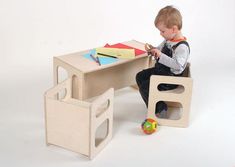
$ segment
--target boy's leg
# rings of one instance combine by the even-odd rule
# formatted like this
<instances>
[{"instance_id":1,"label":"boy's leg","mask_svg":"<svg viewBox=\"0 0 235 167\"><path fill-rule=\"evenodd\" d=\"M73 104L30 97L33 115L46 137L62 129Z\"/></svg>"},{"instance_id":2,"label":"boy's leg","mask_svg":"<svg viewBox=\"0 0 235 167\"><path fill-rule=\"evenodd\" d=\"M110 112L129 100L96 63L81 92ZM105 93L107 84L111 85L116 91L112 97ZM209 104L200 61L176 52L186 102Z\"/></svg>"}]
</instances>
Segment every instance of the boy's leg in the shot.
<instances>
[{"instance_id":1,"label":"boy's leg","mask_svg":"<svg viewBox=\"0 0 235 167\"><path fill-rule=\"evenodd\" d=\"M137 85L140 87L140 85L144 82L148 80L150 80L151 75L152 75L155 68L156 67L152 68L151 68L143 70L137 73L136 78Z\"/></svg>"},{"instance_id":2,"label":"boy's leg","mask_svg":"<svg viewBox=\"0 0 235 167\"><path fill-rule=\"evenodd\" d=\"M143 82L142 83L139 87L139 91L141 95L143 100L144 100L145 103L147 108L148 108L148 104L149 92L149 85L150 81L148 80L147 80Z\"/></svg>"},{"instance_id":3,"label":"boy's leg","mask_svg":"<svg viewBox=\"0 0 235 167\"><path fill-rule=\"evenodd\" d=\"M152 68L140 71L136 76L136 81L139 88L139 91L147 107L148 107L149 89L150 79L151 75L163 75L154 67ZM166 112L168 108L166 103L162 101L158 101L160 102L156 103L155 110L155 114L159 116L160 113L160 117L164 117L166 116ZM165 84L159 84L158 87L159 91L170 90L170 89L174 89L178 86L176 85L169 85L165 86ZM162 113L164 114L161 114ZM165 116L162 116L163 115Z\"/></svg>"},{"instance_id":4,"label":"boy's leg","mask_svg":"<svg viewBox=\"0 0 235 167\"><path fill-rule=\"evenodd\" d=\"M159 84L158 86L158 90L163 91L170 90L174 89L178 87L178 85L172 84Z\"/></svg>"},{"instance_id":5,"label":"boy's leg","mask_svg":"<svg viewBox=\"0 0 235 167\"><path fill-rule=\"evenodd\" d=\"M148 68L150 69L143 70L138 73L137 73L136 77L136 81L139 88L139 91L147 107L148 105L148 100L149 92L149 88L150 78L153 72L154 68Z\"/></svg>"},{"instance_id":6,"label":"boy's leg","mask_svg":"<svg viewBox=\"0 0 235 167\"><path fill-rule=\"evenodd\" d=\"M168 107L167 109L167 105L164 101L160 101L156 103L155 110L155 114L158 114L162 112L163 111L167 111Z\"/></svg>"},{"instance_id":7,"label":"boy's leg","mask_svg":"<svg viewBox=\"0 0 235 167\"><path fill-rule=\"evenodd\" d=\"M160 118L167 118L167 112L168 108L167 104L163 101L160 101L156 103L155 110L155 115ZM159 84L158 86L158 90L160 91L171 90L177 88L178 85L170 84Z\"/></svg>"},{"instance_id":8,"label":"boy's leg","mask_svg":"<svg viewBox=\"0 0 235 167\"><path fill-rule=\"evenodd\" d=\"M149 80L147 81L142 82L142 83L139 88L140 93L145 103L147 108L148 108L149 92L149 86L150 82ZM157 101L155 108L155 112L156 116L158 116L160 118L166 118L166 113L168 108L166 103L163 101L159 101L158 103Z\"/></svg>"}]
</instances>

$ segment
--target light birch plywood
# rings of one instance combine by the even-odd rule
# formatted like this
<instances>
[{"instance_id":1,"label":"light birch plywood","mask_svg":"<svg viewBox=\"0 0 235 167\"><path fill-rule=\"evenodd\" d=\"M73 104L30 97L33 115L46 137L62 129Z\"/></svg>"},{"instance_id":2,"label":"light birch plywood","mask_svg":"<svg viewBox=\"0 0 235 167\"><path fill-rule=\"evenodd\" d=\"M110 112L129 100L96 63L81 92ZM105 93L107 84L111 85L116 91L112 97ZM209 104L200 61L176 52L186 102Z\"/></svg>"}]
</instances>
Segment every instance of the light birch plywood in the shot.
<instances>
[{"instance_id":1,"label":"light birch plywood","mask_svg":"<svg viewBox=\"0 0 235 167\"><path fill-rule=\"evenodd\" d=\"M113 88L111 88L101 95L97 97L91 102L82 101L72 98L72 78L69 78L46 92L44 97L45 99L45 115L46 141L48 145L52 144L87 156L92 159L99 153L112 138L113 116L113 100L114 92ZM108 121L107 128L107 134L101 142L97 146L96 141L96 132L99 127L104 121ZM65 90L65 97L61 99L58 99L58 93L63 90ZM107 104L107 106L103 108L101 107L103 104Z\"/></svg>"},{"instance_id":2,"label":"light birch plywood","mask_svg":"<svg viewBox=\"0 0 235 167\"><path fill-rule=\"evenodd\" d=\"M148 117L157 120L157 122L161 125L170 126L183 127L187 127L189 124L189 120L190 108L192 92L192 87L193 81L191 77L190 70L190 65L189 62L184 73L182 77L166 76L152 75L150 81L149 97L148 110ZM181 110L181 116L180 118L176 120L160 118L156 117L155 112L155 106L158 101L166 101L171 103L166 103L170 106L177 107L179 102L182 106ZM172 84L182 85L175 89L166 91L159 91L157 87L158 85L163 83Z\"/></svg>"}]
</instances>

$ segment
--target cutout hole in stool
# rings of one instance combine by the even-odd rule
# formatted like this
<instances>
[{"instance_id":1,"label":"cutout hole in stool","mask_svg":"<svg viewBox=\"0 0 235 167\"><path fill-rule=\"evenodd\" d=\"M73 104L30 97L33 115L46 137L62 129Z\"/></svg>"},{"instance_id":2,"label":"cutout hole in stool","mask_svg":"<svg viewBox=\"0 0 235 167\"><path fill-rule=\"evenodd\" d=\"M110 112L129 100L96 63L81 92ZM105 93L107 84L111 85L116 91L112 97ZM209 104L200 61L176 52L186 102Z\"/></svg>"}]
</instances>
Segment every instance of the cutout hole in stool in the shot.
<instances>
[{"instance_id":1,"label":"cutout hole in stool","mask_svg":"<svg viewBox=\"0 0 235 167\"><path fill-rule=\"evenodd\" d=\"M107 118L97 129L95 135L95 146L98 147L105 139L108 135L109 124L109 120Z\"/></svg>"},{"instance_id":2,"label":"cutout hole in stool","mask_svg":"<svg viewBox=\"0 0 235 167\"><path fill-rule=\"evenodd\" d=\"M59 66L57 70L58 70L58 83L60 83L65 80L68 79L68 71L64 69L64 68Z\"/></svg>"},{"instance_id":3,"label":"cutout hole in stool","mask_svg":"<svg viewBox=\"0 0 235 167\"><path fill-rule=\"evenodd\" d=\"M181 119L183 110L182 104L178 102L163 101L159 101L155 103L155 107L154 109L156 112L156 108L158 105L158 109L161 111L163 111L160 113L156 114L156 117L162 119L178 120ZM164 111L161 110L166 110Z\"/></svg>"},{"instance_id":4,"label":"cutout hole in stool","mask_svg":"<svg viewBox=\"0 0 235 167\"><path fill-rule=\"evenodd\" d=\"M110 105L110 100L108 100L106 101L100 105L97 109L96 114L96 119L98 117L108 109Z\"/></svg>"},{"instance_id":5,"label":"cutout hole in stool","mask_svg":"<svg viewBox=\"0 0 235 167\"><path fill-rule=\"evenodd\" d=\"M72 91L72 98L78 99L79 95L78 84L79 86L79 81L77 76L75 75L73 75L72 78L72 90L76 90L77 91Z\"/></svg>"},{"instance_id":6,"label":"cutout hole in stool","mask_svg":"<svg viewBox=\"0 0 235 167\"><path fill-rule=\"evenodd\" d=\"M184 86L183 85L179 85L166 83L160 83L159 85L158 83L157 89L158 87L158 91L164 91L166 93L173 93L180 94L184 92L185 90Z\"/></svg>"},{"instance_id":7,"label":"cutout hole in stool","mask_svg":"<svg viewBox=\"0 0 235 167\"><path fill-rule=\"evenodd\" d=\"M58 100L63 100L65 98L67 94L67 90L64 88L65 89L61 89L57 94Z\"/></svg>"}]
</instances>

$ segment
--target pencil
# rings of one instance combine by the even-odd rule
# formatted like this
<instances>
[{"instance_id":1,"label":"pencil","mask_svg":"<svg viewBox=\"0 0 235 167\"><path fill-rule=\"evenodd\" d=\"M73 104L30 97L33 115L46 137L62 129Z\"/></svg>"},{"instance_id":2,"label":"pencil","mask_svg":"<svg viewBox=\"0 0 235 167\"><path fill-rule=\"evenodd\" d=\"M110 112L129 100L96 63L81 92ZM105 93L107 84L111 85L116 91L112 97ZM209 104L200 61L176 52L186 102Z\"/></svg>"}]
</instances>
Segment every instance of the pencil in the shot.
<instances>
[{"instance_id":1,"label":"pencil","mask_svg":"<svg viewBox=\"0 0 235 167\"><path fill-rule=\"evenodd\" d=\"M90 56L97 64L98 62L98 65L101 65L99 60L98 57L96 59L91 53Z\"/></svg>"},{"instance_id":2,"label":"pencil","mask_svg":"<svg viewBox=\"0 0 235 167\"><path fill-rule=\"evenodd\" d=\"M98 56L97 57L97 61L100 66L101 66L100 60Z\"/></svg>"},{"instance_id":3,"label":"pencil","mask_svg":"<svg viewBox=\"0 0 235 167\"><path fill-rule=\"evenodd\" d=\"M96 54L100 55L113 58L118 58L118 57L106 54L100 53L98 53Z\"/></svg>"}]
</instances>

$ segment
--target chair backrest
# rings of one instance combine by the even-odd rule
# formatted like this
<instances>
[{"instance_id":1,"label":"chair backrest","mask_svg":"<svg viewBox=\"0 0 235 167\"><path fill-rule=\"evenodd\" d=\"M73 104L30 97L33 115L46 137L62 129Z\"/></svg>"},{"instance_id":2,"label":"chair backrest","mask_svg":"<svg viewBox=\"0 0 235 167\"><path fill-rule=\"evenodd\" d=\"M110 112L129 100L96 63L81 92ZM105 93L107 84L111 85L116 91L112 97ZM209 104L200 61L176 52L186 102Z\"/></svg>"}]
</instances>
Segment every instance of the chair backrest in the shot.
<instances>
[{"instance_id":1,"label":"chair backrest","mask_svg":"<svg viewBox=\"0 0 235 167\"><path fill-rule=\"evenodd\" d=\"M190 68L191 64L189 63L188 62L182 76L184 77L188 77L191 78L191 73Z\"/></svg>"}]
</instances>

